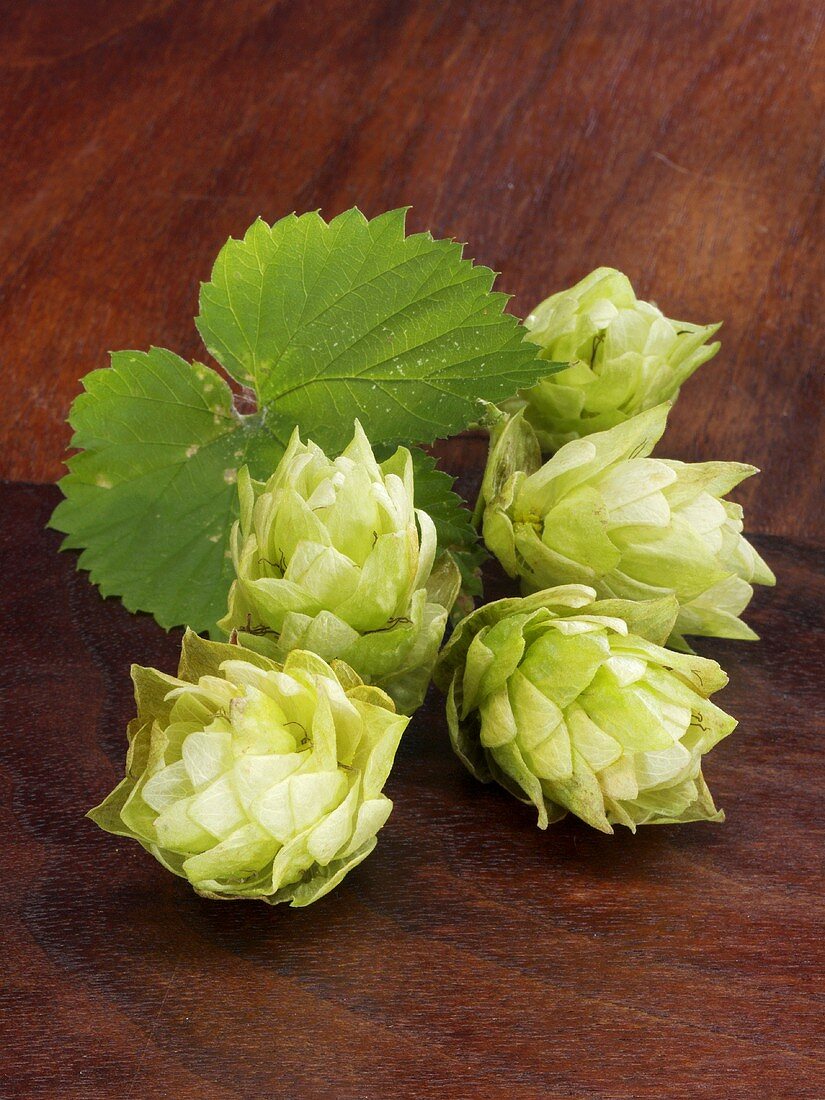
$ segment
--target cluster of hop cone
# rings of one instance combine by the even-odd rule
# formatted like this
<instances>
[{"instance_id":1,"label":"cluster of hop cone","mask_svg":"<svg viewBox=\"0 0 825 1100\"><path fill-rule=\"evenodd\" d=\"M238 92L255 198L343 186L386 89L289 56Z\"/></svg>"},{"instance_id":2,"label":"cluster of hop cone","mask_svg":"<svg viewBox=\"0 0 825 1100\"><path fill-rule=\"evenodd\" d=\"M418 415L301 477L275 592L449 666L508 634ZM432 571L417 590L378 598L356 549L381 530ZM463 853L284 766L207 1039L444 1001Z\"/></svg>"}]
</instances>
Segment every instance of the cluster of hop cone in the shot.
<instances>
[{"instance_id":1,"label":"cluster of hop cone","mask_svg":"<svg viewBox=\"0 0 825 1100\"><path fill-rule=\"evenodd\" d=\"M570 812L597 829L721 819L702 774L702 757L737 724L709 698L728 681L718 663L693 654L685 635L755 639L740 617L757 583L774 584L772 572L742 535L742 509L724 497L755 468L734 462L689 463L650 457L683 381L718 350L715 328L671 321L652 305L638 300L624 275L601 268L572 289L549 297L525 322L545 359L570 365L488 415L491 448L475 515L485 542L524 595L485 604L462 618L454 610L461 577L449 553L437 556L434 522L416 506L411 454L403 448L380 464L358 423L350 446L334 460L295 433L280 464L265 484L239 476L240 518L231 535L235 574L221 643L186 632L177 677L148 668L133 667L138 716L130 723L126 777L90 816L105 830L134 839L204 896L308 904L329 891L372 850L393 805L383 793L399 740L432 680L445 692L450 739L457 755L480 781L494 780L521 801L534 804L541 828ZM456 625L439 653L451 611Z\"/></svg>"}]
</instances>

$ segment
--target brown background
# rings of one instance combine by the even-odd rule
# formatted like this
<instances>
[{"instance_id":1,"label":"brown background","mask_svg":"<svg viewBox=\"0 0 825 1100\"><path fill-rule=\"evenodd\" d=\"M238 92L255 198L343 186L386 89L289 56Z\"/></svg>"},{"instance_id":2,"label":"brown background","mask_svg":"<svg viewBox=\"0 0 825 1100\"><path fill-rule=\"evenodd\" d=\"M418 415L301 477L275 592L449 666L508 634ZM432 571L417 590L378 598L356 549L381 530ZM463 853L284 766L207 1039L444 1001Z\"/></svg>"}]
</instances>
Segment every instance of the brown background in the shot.
<instances>
[{"instance_id":1,"label":"brown background","mask_svg":"<svg viewBox=\"0 0 825 1100\"><path fill-rule=\"evenodd\" d=\"M762 644L705 643L733 676L722 703L741 719L740 730L711 756L707 775L729 822L605 838L569 822L539 835L526 809L470 780L448 752L438 696L416 717L389 785L397 807L373 857L325 901L304 912L204 903L134 848L98 834L80 815L112 785L122 756L130 659L172 669L177 639L99 596L42 528L58 496L49 486L2 486L2 597L8 650L3 669L0 799L4 1010L0 1094L17 1097L202 1096L811 1097L823 1095L819 1001L822 812L813 797L823 724L822 285L823 11L816 1L344 3L66 0L62 3L0 3L0 375L0 474L15 483L56 480L68 435L64 420L82 374L105 363L107 350L156 344L203 356L193 324L198 286L227 235L240 235L252 219L319 207L328 216L356 203L368 214L411 203L410 225L469 241L468 253L499 270L518 314L601 263L620 267L672 317L724 321L722 352L684 388L666 442L670 456L751 460L765 471L741 489L750 528L781 578L778 590L758 595L751 617ZM471 493L484 448L475 439L439 449Z\"/></svg>"}]
</instances>

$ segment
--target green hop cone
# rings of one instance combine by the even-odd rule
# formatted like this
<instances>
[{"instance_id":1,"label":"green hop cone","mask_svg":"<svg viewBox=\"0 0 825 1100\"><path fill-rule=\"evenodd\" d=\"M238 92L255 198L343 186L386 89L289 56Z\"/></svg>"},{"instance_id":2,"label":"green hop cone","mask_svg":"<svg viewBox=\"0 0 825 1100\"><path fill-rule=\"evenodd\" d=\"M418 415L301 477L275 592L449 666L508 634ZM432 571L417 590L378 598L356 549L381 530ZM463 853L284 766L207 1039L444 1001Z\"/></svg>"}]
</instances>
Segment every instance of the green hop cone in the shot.
<instances>
[{"instance_id":1,"label":"green hop cone","mask_svg":"<svg viewBox=\"0 0 825 1100\"><path fill-rule=\"evenodd\" d=\"M213 898L257 898L272 904L289 900L293 906L305 906L328 892L375 848L376 834L391 812L392 802L381 793L408 718L397 714L390 698L377 688L364 685L352 670L338 661L331 667L315 654L295 650L282 665L235 645L206 641L187 631L177 678L138 665L132 668L138 714L130 725L125 779L88 816L107 832L135 839L172 872L187 879L198 893Z\"/></svg>"},{"instance_id":2,"label":"green hop cone","mask_svg":"<svg viewBox=\"0 0 825 1100\"><path fill-rule=\"evenodd\" d=\"M521 402L508 403L511 412L521 403L544 451L553 452L570 440L605 430L665 401L674 402L683 383L720 349L719 342L707 343L721 326L717 324L703 326L667 319L655 305L638 300L627 277L614 269L599 268L573 287L545 299L525 320L530 340L541 346L541 357L555 363L569 363L568 368L551 375L521 395Z\"/></svg>"},{"instance_id":3,"label":"green hop cone","mask_svg":"<svg viewBox=\"0 0 825 1100\"><path fill-rule=\"evenodd\" d=\"M228 632L236 630L242 645L281 661L294 648L309 650L326 659L343 659L367 682L385 689L403 713L412 713L424 698L450 610L460 587L460 575L452 558L445 553L434 566L437 533L428 514L414 508L414 479L411 455L403 448L379 465L360 425L356 422L353 440L339 457L331 461L316 444L301 442L297 428L277 469L265 484L252 481L245 469L239 475L240 518L231 535L236 579L230 591L228 612L220 625Z\"/></svg>"},{"instance_id":4,"label":"green hop cone","mask_svg":"<svg viewBox=\"0 0 825 1100\"><path fill-rule=\"evenodd\" d=\"M480 496L484 540L511 577L520 577L524 593L567 582L591 585L600 597L642 600L673 594L680 604L670 644L686 649L684 634L746 639L758 637L739 617L753 595L752 584L775 584L774 574L743 536L743 508L722 498L742 480L758 471L752 466L733 462L687 463L648 457L665 429L669 406L661 405L604 432L568 443L543 465L536 436L522 413L493 427L490 453Z\"/></svg>"},{"instance_id":5,"label":"green hop cone","mask_svg":"<svg viewBox=\"0 0 825 1100\"><path fill-rule=\"evenodd\" d=\"M434 679L446 694L448 723L453 748L472 774L484 782L495 780L521 800L535 805L541 829L570 811L600 831L611 832L615 823L634 829L639 825L722 820L701 774L702 755L735 728L737 722L708 700L728 680L716 662L663 649L678 609L672 596L639 603L617 600L594 602L595 592L586 586L570 585L487 604L462 621L441 653Z\"/></svg>"}]
</instances>

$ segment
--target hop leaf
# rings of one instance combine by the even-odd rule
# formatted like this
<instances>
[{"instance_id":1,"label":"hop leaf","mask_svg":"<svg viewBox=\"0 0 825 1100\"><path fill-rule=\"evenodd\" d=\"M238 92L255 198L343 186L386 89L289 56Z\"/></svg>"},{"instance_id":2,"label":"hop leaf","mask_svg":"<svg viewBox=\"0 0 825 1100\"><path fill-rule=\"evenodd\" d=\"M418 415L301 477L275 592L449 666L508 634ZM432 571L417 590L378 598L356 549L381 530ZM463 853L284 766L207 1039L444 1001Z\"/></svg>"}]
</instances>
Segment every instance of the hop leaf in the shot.
<instances>
[{"instance_id":1,"label":"hop leaf","mask_svg":"<svg viewBox=\"0 0 825 1100\"><path fill-rule=\"evenodd\" d=\"M536 348L523 340L524 333L515 318L502 314L507 296L491 291L495 273L462 258L462 246L450 240L435 241L428 232L404 237L405 210L393 210L369 221L355 208L326 223L316 212L286 217L271 227L259 219L241 241L229 240L217 258L210 282L202 287L198 328L210 353L239 381L252 387L267 410L266 423L271 433L286 442L295 426L330 453L344 448L357 417L372 443L427 441L459 432L477 417L479 399L496 400L509 396L527 379L541 377Z\"/></svg>"},{"instance_id":2,"label":"hop leaf","mask_svg":"<svg viewBox=\"0 0 825 1100\"><path fill-rule=\"evenodd\" d=\"M234 411L231 390L215 372L198 364L190 365L169 351L153 348L148 353L124 352L113 354L111 368L91 372L84 380L85 392L75 400L70 419L75 430L71 445L81 450L68 460L69 473L60 482L65 497L52 515L51 526L68 534L62 547L81 549L79 568L87 569L104 596L119 595L130 611L150 610L165 629L186 622L197 630L211 629L223 613L233 572L227 549L232 518L237 512L235 483L238 469L245 464L256 470L269 468L279 455L278 444L257 428L253 418L243 418Z\"/></svg>"},{"instance_id":3,"label":"hop leaf","mask_svg":"<svg viewBox=\"0 0 825 1100\"><path fill-rule=\"evenodd\" d=\"M75 454L60 484L66 498L57 508L51 524L68 535L63 546L82 550L80 562L105 594L121 595L129 609L150 611L164 627L187 623L197 630L211 630L224 608L232 571L226 557L228 532L237 513L233 477L245 462L254 478L266 479L276 465L296 424L329 453L337 453L348 440L354 419L360 419L373 443L424 442L459 431L477 416L479 398L496 401L538 380L547 370L515 318L503 314L506 296L491 291L494 273L463 258L461 245L422 234L404 237L404 210L391 211L371 221L352 209L327 223L317 214L291 215L271 227L258 220L241 241L229 240L216 261L212 280L203 286L198 326L208 347L231 375L251 389L259 409L245 417L234 411L231 392L217 372L160 349L114 354L111 369L91 372L70 413ZM434 511L453 512L448 482L429 479ZM460 562L471 579L473 551ZM457 536L471 547L475 543L465 527Z\"/></svg>"}]
</instances>

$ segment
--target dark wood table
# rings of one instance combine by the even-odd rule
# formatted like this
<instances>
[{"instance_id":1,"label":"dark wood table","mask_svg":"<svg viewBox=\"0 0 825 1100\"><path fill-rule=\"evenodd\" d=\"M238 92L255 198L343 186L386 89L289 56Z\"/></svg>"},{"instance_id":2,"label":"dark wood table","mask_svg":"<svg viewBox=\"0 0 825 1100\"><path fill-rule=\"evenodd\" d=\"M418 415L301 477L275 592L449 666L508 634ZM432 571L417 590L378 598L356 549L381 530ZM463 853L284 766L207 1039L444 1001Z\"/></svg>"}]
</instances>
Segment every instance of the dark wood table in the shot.
<instances>
[{"instance_id":1,"label":"dark wood table","mask_svg":"<svg viewBox=\"0 0 825 1100\"><path fill-rule=\"evenodd\" d=\"M61 4L2 4L0 331L0 492L3 628L0 758L1 1095L12 1097L382 1097L815 1098L822 1096L822 781L825 522L823 511L822 230L823 60L816 0L688 2L334 3L67 0ZM759 592L749 617L763 642L701 644L732 676L721 701L741 725L708 759L707 775L728 822L602 836L570 820L539 833L528 810L468 777L448 748L441 700L434 691L411 725L387 789L397 806L373 856L325 900L305 910L202 901L132 844L114 842L82 817L119 775L131 703L130 661L173 669L179 637L101 597L44 526L57 499L68 407L82 373L104 364L107 350L156 344L203 357L193 324L197 289L221 243L255 218L320 207L329 216L357 202L369 214L411 202L410 226L469 240L469 253L499 270L517 313L604 262L621 268L672 316L725 321L722 352L683 391L666 444L671 457L753 460L764 472L742 488L749 530L780 578L777 590ZM477 486L484 441L473 436L438 447L468 497ZM490 567L488 596L508 590Z\"/></svg>"}]
</instances>

